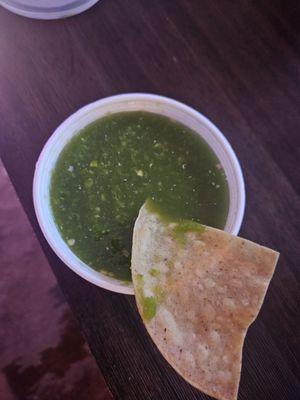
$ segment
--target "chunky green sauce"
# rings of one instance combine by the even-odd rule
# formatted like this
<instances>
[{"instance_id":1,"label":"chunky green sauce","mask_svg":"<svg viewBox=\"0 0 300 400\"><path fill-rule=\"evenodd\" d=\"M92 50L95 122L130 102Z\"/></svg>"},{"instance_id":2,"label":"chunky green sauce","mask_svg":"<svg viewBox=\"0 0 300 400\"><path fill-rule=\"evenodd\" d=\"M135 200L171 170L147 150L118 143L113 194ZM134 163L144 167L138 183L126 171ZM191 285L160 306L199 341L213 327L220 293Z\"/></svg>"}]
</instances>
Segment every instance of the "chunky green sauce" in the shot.
<instances>
[{"instance_id":1,"label":"chunky green sauce","mask_svg":"<svg viewBox=\"0 0 300 400\"><path fill-rule=\"evenodd\" d=\"M148 198L168 215L174 218L188 219L218 228L224 227L228 210L228 188L224 173L215 155L203 140L188 128L165 117L145 112L129 112L110 115L95 122L88 126L72 139L62 152L53 171L51 190L51 204L55 220L63 238L77 256L96 270L126 281L131 281L130 260L133 225L142 204Z\"/></svg>"}]
</instances>

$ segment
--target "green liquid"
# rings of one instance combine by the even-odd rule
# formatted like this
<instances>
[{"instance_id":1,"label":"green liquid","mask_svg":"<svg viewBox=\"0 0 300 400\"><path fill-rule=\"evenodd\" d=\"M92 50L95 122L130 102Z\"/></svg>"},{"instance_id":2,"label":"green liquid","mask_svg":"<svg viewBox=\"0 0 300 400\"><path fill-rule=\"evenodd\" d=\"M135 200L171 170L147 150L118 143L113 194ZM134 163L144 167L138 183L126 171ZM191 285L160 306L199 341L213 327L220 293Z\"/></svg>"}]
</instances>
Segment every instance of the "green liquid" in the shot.
<instances>
[{"instance_id":1,"label":"green liquid","mask_svg":"<svg viewBox=\"0 0 300 400\"><path fill-rule=\"evenodd\" d=\"M168 215L175 218L188 219L207 225L222 229L225 224L228 211L229 199L228 185L218 159L206 143L195 133L183 125L162 116L145 112L127 112L107 116L89 125L71 140L62 152L53 171L51 187L51 204L55 220L62 236L75 254L92 268L125 281L131 281L130 262L133 226L141 206L148 198Z\"/></svg>"}]
</instances>

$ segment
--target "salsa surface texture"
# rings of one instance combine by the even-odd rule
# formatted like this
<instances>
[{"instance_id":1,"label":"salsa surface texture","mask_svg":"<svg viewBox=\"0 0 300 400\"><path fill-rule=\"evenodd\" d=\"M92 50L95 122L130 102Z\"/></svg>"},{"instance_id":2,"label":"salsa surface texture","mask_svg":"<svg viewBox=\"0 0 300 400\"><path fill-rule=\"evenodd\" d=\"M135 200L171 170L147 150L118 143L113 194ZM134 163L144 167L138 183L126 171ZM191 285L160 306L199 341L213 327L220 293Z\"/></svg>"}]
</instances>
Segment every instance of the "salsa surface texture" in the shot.
<instances>
[{"instance_id":1,"label":"salsa surface texture","mask_svg":"<svg viewBox=\"0 0 300 400\"><path fill-rule=\"evenodd\" d=\"M208 145L195 133L183 125L163 116L146 112L139 111L114 114L109 115L94 122L81 131L69 142L60 155L53 172L51 183L51 204L56 224L62 236L68 245L79 258L91 267L108 275L126 281L131 281L130 264L133 226L139 210L148 198L168 215L184 219L190 219L214 227L223 229L226 221L229 203L229 195L227 181L218 159Z\"/></svg>"}]
</instances>

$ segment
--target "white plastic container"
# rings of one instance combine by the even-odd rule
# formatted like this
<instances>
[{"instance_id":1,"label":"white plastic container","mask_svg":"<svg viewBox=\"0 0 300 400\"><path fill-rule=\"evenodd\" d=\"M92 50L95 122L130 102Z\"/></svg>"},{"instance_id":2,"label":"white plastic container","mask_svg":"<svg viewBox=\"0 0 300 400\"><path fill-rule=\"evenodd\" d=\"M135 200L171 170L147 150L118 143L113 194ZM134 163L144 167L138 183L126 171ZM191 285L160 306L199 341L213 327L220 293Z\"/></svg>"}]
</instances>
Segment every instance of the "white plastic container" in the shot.
<instances>
[{"instance_id":1,"label":"white plastic container","mask_svg":"<svg viewBox=\"0 0 300 400\"><path fill-rule=\"evenodd\" d=\"M37 19L56 19L65 18L81 13L91 7L100 0L0 0L0 5L12 12L26 17Z\"/></svg>"},{"instance_id":2,"label":"white plastic container","mask_svg":"<svg viewBox=\"0 0 300 400\"><path fill-rule=\"evenodd\" d=\"M36 215L42 231L51 247L67 266L83 278L103 288L120 293L133 294L133 288L123 282L95 271L79 259L66 244L62 238L55 224L51 208L49 191L52 171L62 150L71 138L90 123L110 113L142 110L164 115L182 123L196 132L205 140L215 153L223 167L228 181L230 199L228 216L224 230L233 234L238 234L243 219L245 203L245 192L243 176L237 157L226 139L217 127L199 112L179 102L165 97L149 94L137 94L133 93L118 95L102 99L83 107L68 118L56 129L45 145L36 164L33 186L33 196Z\"/></svg>"}]
</instances>

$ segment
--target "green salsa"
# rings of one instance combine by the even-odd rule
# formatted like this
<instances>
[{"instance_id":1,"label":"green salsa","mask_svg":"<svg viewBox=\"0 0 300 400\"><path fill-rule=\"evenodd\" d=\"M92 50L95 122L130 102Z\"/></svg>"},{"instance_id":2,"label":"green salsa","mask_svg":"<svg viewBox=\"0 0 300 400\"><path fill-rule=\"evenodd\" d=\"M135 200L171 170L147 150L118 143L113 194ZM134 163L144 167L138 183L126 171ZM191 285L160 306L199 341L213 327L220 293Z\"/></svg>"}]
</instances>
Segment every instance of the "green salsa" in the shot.
<instances>
[{"instance_id":1,"label":"green salsa","mask_svg":"<svg viewBox=\"0 0 300 400\"><path fill-rule=\"evenodd\" d=\"M131 281L130 262L133 226L139 210L147 198L168 215L178 219L190 220L218 228L224 228L228 211L229 197L227 181L218 159L208 145L195 133L185 126L166 117L146 112L139 111L114 114L102 118L89 125L76 135L66 146L60 155L53 172L51 184L51 205L56 223L64 240L79 258L96 270L125 281ZM183 230L190 228L186 225Z\"/></svg>"}]
</instances>

